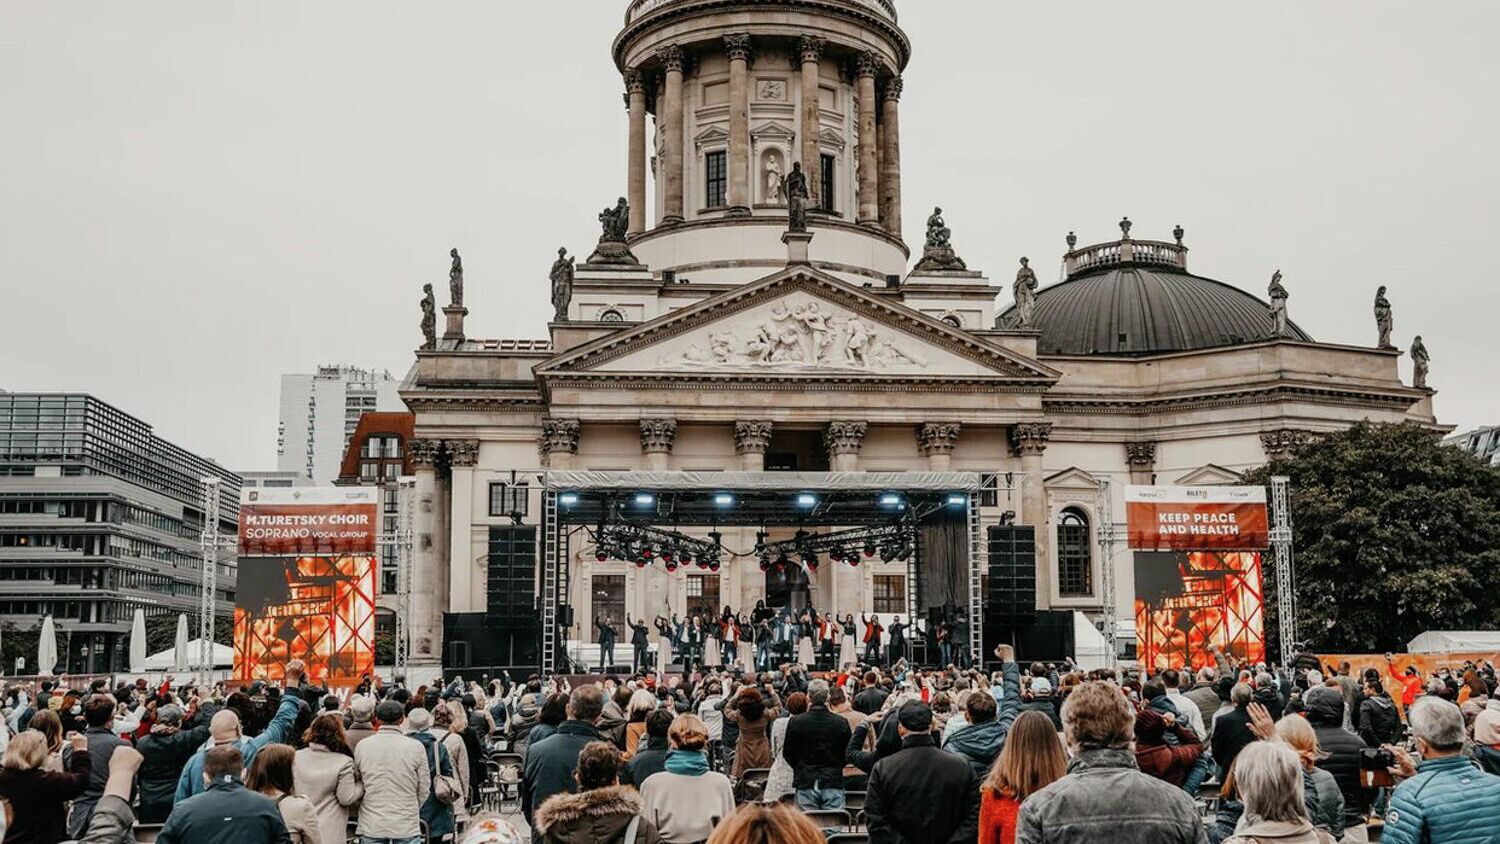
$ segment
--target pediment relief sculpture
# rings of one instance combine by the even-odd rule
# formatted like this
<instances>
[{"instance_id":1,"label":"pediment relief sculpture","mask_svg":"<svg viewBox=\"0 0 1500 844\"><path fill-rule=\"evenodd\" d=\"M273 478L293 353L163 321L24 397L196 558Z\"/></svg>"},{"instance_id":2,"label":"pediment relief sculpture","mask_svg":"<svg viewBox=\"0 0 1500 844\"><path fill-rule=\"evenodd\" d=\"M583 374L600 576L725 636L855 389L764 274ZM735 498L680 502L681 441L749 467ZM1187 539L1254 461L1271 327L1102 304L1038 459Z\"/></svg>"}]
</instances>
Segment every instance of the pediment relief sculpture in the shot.
<instances>
[{"instance_id":1,"label":"pediment relief sculpture","mask_svg":"<svg viewBox=\"0 0 1500 844\"><path fill-rule=\"evenodd\" d=\"M918 372L928 367L929 361L896 333L856 315L831 311L816 301L782 300L773 305L767 313L749 316L731 324L715 326L705 339L689 342L683 351L663 358L660 365L673 369L719 368L737 370L760 368L793 371L895 371Z\"/></svg>"}]
</instances>

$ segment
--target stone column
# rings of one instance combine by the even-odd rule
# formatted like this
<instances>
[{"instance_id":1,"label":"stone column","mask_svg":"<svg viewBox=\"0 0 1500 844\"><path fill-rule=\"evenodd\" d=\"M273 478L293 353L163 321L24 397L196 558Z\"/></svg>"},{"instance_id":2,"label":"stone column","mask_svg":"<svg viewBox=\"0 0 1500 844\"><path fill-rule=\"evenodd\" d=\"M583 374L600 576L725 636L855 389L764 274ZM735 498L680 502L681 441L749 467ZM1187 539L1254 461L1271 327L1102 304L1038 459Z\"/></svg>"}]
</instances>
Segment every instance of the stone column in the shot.
<instances>
[{"instance_id":1,"label":"stone column","mask_svg":"<svg viewBox=\"0 0 1500 844\"><path fill-rule=\"evenodd\" d=\"M1125 443L1127 463L1130 469L1131 484L1139 485L1151 485L1156 454L1157 443L1148 441Z\"/></svg>"},{"instance_id":2,"label":"stone column","mask_svg":"<svg viewBox=\"0 0 1500 844\"><path fill-rule=\"evenodd\" d=\"M632 236L644 232L646 228L647 135L645 78L638 70L630 70L625 73L626 97L629 111L628 168L627 200L629 204L628 235Z\"/></svg>"},{"instance_id":3,"label":"stone column","mask_svg":"<svg viewBox=\"0 0 1500 844\"><path fill-rule=\"evenodd\" d=\"M658 51L657 58L663 65L665 73L665 88L661 113L665 121L662 165L664 198L662 223L667 226L681 223L684 219L684 165L683 82L684 54L680 47L672 44Z\"/></svg>"},{"instance_id":4,"label":"stone column","mask_svg":"<svg viewBox=\"0 0 1500 844\"><path fill-rule=\"evenodd\" d=\"M926 423L918 428L917 433L919 448L922 454L927 457L930 471L948 471L951 467L951 456L962 426L956 423Z\"/></svg>"},{"instance_id":5,"label":"stone column","mask_svg":"<svg viewBox=\"0 0 1500 844\"><path fill-rule=\"evenodd\" d=\"M1049 607L1053 580L1052 575L1051 538L1043 476L1043 455L1049 441L1052 428L1051 423L1023 423L1011 427L1012 448L1021 460L1022 482L1022 511L1017 523L1036 527L1037 584L1038 608Z\"/></svg>"},{"instance_id":6,"label":"stone column","mask_svg":"<svg viewBox=\"0 0 1500 844\"><path fill-rule=\"evenodd\" d=\"M876 153L877 140L876 125L876 92L875 79L879 66L878 57L872 52L864 52L857 58L856 69L858 100L858 148L859 162L857 223L868 225L879 225L879 193Z\"/></svg>"},{"instance_id":7,"label":"stone column","mask_svg":"<svg viewBox=\"0 0 1500 844\"><path fill-rule=\"evenodd\" d=\"M473 483L474 469L478 461L480 443L476 440L447 440L446 444L449 457L450 470L449 493L449 563L448 594L446 612L465 612L473 610L473 602L477 596L482 606L486 588L481 582L476 593L474 579L475 565L471 537L472 531Z\"/></svg>"},{"instance_id":8,"label":"stone column","mask_svg":"<svg viewBox=\"0 0 1500 844\"><path fill-rule=\"evenodd\" d=\"M901 180L899 114L899 101L903 87L902 77L896 75L887 82L883 95L883 130L882 134L880 180L881 215L885 229L899 238L902 234Z\"/></svg>"},{"instance_id":9,"label":"stone column","mask_svg":"<svg viewBox=\"0 0 1500 844\"><path fill-rule=\"evenodd\" d=\"M730 120L728 150L728 200L730 216L747 216L751 213L750 172L750 88L748 74L751 45L750 34L731 34L723 37L730 64L729 99Z\"/></svg>"},{"instance_id":10,"label":"stone column","mask_svg":"<svg viewBox=\"0 0 1500 844\"><path fill-rule=\"evenodd\" d=\"M642 419L639 424L642 451L646 458L648 469L654 471L667 471L677 432L677 422L673 419Z\"/></svg>"},{"instance_id":11,"label":"stone column","mask_svg":"<svg viewBox=\"0 0 1500 844\"><path fill-rule=\"evenodd\" d=\"M801 70L801 161L808 183L810 196L808 203L809 209L822 208L821 193L819 138L821 128L820 105L820 65L825 43L824 39L805 35L800 42L802 63Z\"/></svg>"},{"instance_id":12,"label":"stone column","mask_svg":"<svg viewBox=\"0 0 1500 844\"><path fill-rule=\"evenodd\" d=\"M767 451L773 430L773 423L769 421L740 421L735 423L735 438L736 452L740 456L742 471L757 472L764 471L765 455Z\"/></svg>"},{"instance_id":13,"label":"stone column","mask_svg":"<svg viewBox=\"0 0 1500 844\"><path fill-rule=\"evenodd\" d=\"M543 427L541 447L545 464L549 469L564 470L573 468L573 458L577 454L581 427L579 420L552 418L543 419Z\"/></svg>"},{"instance_id":14,"label":"stone column","mask_svg":"<svg viewBox=\"0 0 1500 844\"><path fill-rule=\"evenodd\" d=\"M411 462L416 480L417 505L413 555L413 569L407 574L411 592L410 615L407 626L410 638L409 666L417 672L440 672L441 612L433 598L434 591L418 585L439 582L443 562L437 553L437 537L442 528L437 498L437 475L440 452L440 441L414 438L406 442L407 456Z\"/></svg>"},{"instance_id":15,"label":"stone column","mask_svg":"<svg viewBox=\"0 0 1500 844\"><path fill-rule=\"evenodd\" d=\"M830 458L830 466L833 471L851 472L858 471L858 461L868 426L864 421L834 421L829 424L824 436L825 445Z\"/></svg>"}]
</instances>

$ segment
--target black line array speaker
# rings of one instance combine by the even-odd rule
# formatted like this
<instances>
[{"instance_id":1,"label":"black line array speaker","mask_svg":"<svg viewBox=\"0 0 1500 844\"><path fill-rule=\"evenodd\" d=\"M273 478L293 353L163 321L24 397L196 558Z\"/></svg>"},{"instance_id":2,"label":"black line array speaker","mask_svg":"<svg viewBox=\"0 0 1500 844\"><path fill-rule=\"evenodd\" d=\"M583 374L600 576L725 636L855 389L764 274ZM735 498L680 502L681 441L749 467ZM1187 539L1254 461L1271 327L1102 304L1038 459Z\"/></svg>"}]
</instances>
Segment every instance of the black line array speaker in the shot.
<instances>
[{"instance_id":1,"label":"black line array speaker","mask_svg":"<svg viewBox=\"0 0 1500 844\"><path fill-rule=\"evenodd\" d=\"M490 526L488 548L488 577L486 615L489 625L500 627L515 624L534 623L537 617L536 600L537 527L533 525Z\"/></svg>"},{"instance_id":2,"label":"black line array speaker","mask_svg":"<svg viewBox=\"0 0 1500 844\"><path fill-rule=\"evenodd\" d=\"M989 571L986 619L1008 627L1024 626L1037 618L1036 590L1036 555L1035 528L1031 526L997 525L988 527L988 559Z\"/></svg>"},{"instance_id":3,"label":"black line array speaker","mask_svg":"<svg viewBox=\"0 0 1500 844\"><path fill-rule=\"evenodd\" d=\"M510 669L513 677L524 678L526 674L540 666L539 643L539 626L534 620L518 619L516 623L497 626L490 623L488 613L444 613L443 636L444 667L449 674L464 669L482 669L495 676L501 668Z\"/></svg>"}]
</instances>

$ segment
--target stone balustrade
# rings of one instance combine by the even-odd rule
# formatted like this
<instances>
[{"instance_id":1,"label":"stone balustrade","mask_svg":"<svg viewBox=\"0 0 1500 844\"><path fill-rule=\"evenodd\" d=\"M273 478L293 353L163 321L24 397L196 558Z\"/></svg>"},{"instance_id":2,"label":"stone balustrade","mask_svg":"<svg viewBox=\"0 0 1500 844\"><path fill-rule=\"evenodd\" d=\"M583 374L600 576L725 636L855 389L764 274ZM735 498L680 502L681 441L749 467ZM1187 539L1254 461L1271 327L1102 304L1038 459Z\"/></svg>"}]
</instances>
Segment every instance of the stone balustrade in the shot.
<instances>
[{"instance_id":1,"label":"stone balustrade","mask_svg":"<svg viewBox=\"0 0 1500 844\"><path fill-rule=\"evenodd\" d=\"M625 18L626 25L630 25L656 11L666 7L682 3L692 2L692 0L633 0L628 7ZM836 0L849 5L863 7L894 22L897 18L894 0Z\"/></svg>"},{"instance_id":2,"label":"stone balustrade","mask_svg":"<svg viewBox=\"0 0 1500 844\"><path fill-rule=\"evenodd\" d=\"M1138 264L1164 266L1187 271L1187 248L1181 245L1165 242L1127 239L1073 249L1064 256L1065 270L1068 277L1102 267L1126 264Z\"/></svg>"}]
</instances>

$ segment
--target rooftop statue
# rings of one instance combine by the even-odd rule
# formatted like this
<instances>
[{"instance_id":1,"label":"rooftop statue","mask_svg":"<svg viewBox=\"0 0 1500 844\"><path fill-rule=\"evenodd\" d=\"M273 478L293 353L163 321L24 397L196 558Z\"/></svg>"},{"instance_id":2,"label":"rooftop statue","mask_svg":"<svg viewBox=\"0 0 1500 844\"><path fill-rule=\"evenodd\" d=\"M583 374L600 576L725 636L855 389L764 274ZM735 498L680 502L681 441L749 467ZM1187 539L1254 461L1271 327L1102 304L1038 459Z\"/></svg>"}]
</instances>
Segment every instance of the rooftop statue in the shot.
<instances>
[{"instance_id":1,"label":"rooftop statue","mask_svg":"<svg viewBox=\"0 0 1500 844\"><path fill-rule=\"evenodd\" d=\"M784 178L782 186L782 196L787 204L789 220L788 230L791 232L804 233L808 231L807 207L810 195L808 182L800 162L793 162L792 171Z\"/></svg>"},{"instance_id":2,"label":"rooftop statue","mask_svg":"<svg viewBox=\"0 0 1500 844\"><path fill-rule=\"evenodd\" d=\"M1374 303L1374 313L1377 324L1378 336L1377 347L1383 349L1394 349L1391 339L1393 326L1392 307L1385 295L1387 290L1386 286L1379 286Z\"/></svg>"},{"instance_id":3,"label":"rooftop statue","mask_svg":"<svg viewBox=\"0 0 1500 844\"><path fill-rule=\"evenodd\" d=\"M456 308L463 307L464 291L464 282L462 260L457 248L450 249L451 264L449 277L451 306Z\"/></svg>"},{"instance_id":4,"label":"rooftop statue","mask_svg":"<svg viewBox=\"0 0 1500 844\"><path fill-rule=\"evenodd\" d=\"M586 263L591 264L608 264L639 265L638 261L627 245L627 234L629 226L629 203L622 196L614 207L604 209L598 216L602 229L598 244Z\"/></svg>"},{"instance_id":5,"label":"rooftop statue","mask_svg":"<svg viewBox=\"0 0 1500 844\"><path fill-rule=\"evenodd\" d=\"M935 208L927 221L927 235L922 258L914 268L914 271L966 271L967 267L964 261L957 256L951 244L951 231L946 225L941 207Z\"/></svg>"},{"instance_id":6,"label":"rooftop statue","mask_svg":"<svg viewBox=\"0 0 1500 844\"><path fill-rule=\"evenodd\" d=\"M436 303L431 283L423 285L424 296L420 303L422 314L420 326L424 337L424 342L420 350L434 350L436 346Z\"/></svg>"},{"instance_id":7,"label":"rooftop statue","mask_svg":"<svg viewBox=\"0 0 1500 844\"><path fill-rule=\"evenodd\" d=\"M1273 336L1278 338L1285 335L1288 321L1287 308L1288 291L1282 284L1282 272L1277 269L1272 278L1268 290L1268 294L1271 303L1270 310L1273 323Z\"/></svg>"},{"instance_id":8,"label":"rooftop statue","mask_svg":"<svg viewBox=\"0 0 1500 844\"><path fill-rule=\"evenodd\" d=\"M1430 356L1420 335L1414 337L1410 350L1414 370L1413 377L1413 386L1418 389L1428 389L1427 380L1429 372Z\"/></svg>"},{"instance_id":9,"label":"rooftop statue","mask_svg":"<svg viewBox=\"0 0 1500 844\"><path fill-rule=\"evenodd\" d=\"M1021 266L1017 273L1014 285L1014 294L1018 316L1020 320L1019 327L1025 329L1032 328L1036 301L1036 292L1039 285L1035 272L1029 267L1029 259L1023 256L1020 260Z\"/></svg>"},{"instance_id":10,"label":"rooftop statue","mask_svg":"<svg viewBox=\"0 0 1500 844\"><path fill-rule=\"evenodd\" d=\"M558 249L558 257L550 271L552 303L554 307L554 322L568 322L568 311L573 292L575 268L575 258L567 256L567 249L563 247Z\"/></svg>"}]
</instances>

